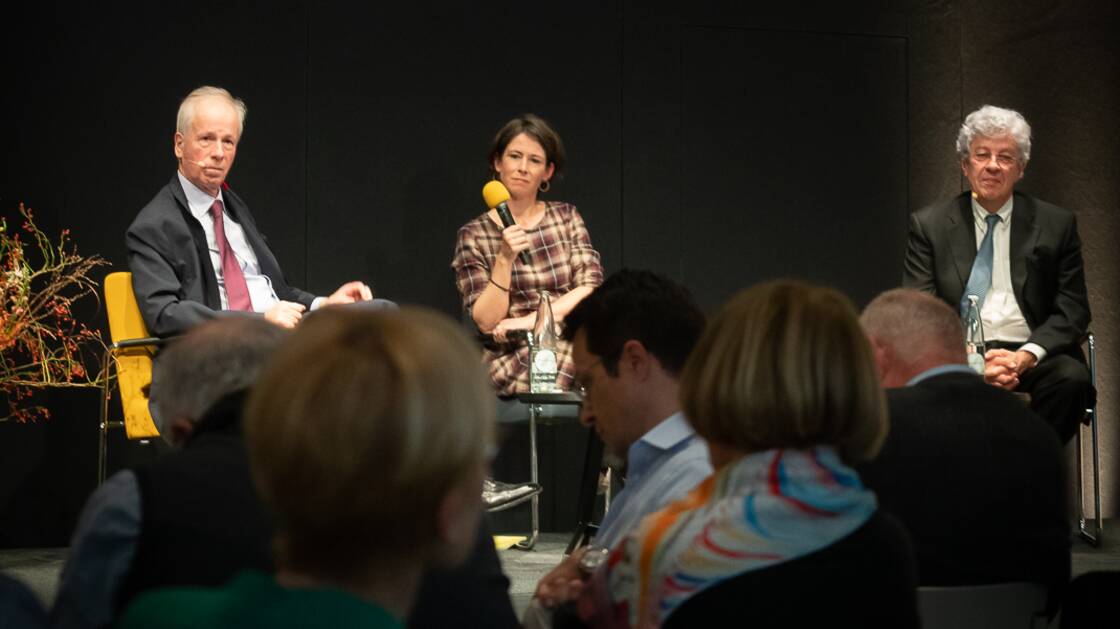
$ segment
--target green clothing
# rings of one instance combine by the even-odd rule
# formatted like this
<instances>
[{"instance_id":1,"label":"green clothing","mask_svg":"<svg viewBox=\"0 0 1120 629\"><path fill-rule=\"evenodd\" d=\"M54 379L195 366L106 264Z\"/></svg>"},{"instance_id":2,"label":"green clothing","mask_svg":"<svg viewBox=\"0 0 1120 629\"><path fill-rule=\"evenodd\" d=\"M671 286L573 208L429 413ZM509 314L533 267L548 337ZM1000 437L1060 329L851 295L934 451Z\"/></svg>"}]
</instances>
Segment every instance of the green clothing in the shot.
<instances>
[{"instance_id":1,"label":"green clothing","mask_svg":"<svg viewBox=\"0 0 1120 629\"><path fill-rule=\"evenodd\" d=\"M175 588L158 590L142 595L128 609L117 625L117 629L142 629L159 628L172 629L202 627L221 629L265 627L272 629L299 628L335 628L358 627L365 629L402 629L404 625L382 608L343 591L330 589L290 589L278 585L273 577L259 572L245 571L221 588Z\"/></svg>"}]
</instances>

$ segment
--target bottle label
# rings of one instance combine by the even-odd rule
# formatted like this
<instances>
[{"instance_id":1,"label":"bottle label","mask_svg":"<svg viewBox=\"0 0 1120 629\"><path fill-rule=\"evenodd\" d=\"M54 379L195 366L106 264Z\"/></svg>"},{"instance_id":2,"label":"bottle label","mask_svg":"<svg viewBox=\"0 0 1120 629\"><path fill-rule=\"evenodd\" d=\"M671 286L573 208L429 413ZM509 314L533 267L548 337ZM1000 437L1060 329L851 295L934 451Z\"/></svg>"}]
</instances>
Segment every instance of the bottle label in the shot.
<instances>
[{"instance_id":1,"label":"bottle label","mask_svg":"<svg viewBox=\"0 0 1120 629\"><path fill-rule=\"evenodd\" d=\"M530 365L530 388L532 393L551 393L557 390L556 380L558 373L557 357L553 350L544 348L533 350Z\"/></svg>"}]
</instances>

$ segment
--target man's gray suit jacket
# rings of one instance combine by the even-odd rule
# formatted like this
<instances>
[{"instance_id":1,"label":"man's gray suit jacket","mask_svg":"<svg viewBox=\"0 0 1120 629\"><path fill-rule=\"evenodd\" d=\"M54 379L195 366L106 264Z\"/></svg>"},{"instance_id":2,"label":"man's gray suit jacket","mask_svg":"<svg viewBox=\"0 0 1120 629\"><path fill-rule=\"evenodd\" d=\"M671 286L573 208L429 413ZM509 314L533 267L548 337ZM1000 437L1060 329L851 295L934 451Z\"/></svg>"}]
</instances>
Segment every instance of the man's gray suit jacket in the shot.
<instances>
[{"instance_id":1,"label":"man's gray suit jacket","mask_svg":"<svg viewBox=\"0 0 1120 629\"><path fill-rule=\"evenodd\" d=\"M186 196L176 174L140 212L127 230L126 242L134 292L149 333L162 338L177 335L206 320L222 315L221 304L218 287L203 228L190 212ZM268 276L279 299L300 303L309 309L315 295L287 285L278 263L258 229L246 204L229 187L222 187L225 210L243 229L248 243L257 257L262 274Z\"/></svg>"}]
</instances>

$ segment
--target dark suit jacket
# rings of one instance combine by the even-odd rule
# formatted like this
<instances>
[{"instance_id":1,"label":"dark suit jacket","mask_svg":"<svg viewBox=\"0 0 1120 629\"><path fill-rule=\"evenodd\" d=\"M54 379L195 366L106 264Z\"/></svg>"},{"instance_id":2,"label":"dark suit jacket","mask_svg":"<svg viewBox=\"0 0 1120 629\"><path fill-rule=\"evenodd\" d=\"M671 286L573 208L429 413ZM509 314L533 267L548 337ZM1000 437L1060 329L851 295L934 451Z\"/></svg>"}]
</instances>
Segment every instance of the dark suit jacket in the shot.
<instances>
[{"instance_id":1,"label":"dark suit jacket","mask_svg":"<svg viewBox=\"0 0 1120 629\"><path fill-rule=\"evenodd\" d=\"M221 306L216 277L212 266L203 228L190 213L186 196L176 174L140 212L127 231L126 240L134 292L145 323L150 333L160 337L177 335L202 322L219 315ZM277 261L257 228L246 204L231 189L223 189L226 212L243 228L248 242L257 257L262 273L269 277L279 299L300 303L309 309L315 295L287 285Z\"/></svg>"},{"instance_id":2,"label":"dark suit jacket","mask_svg":"<svg viewBox=\"0 0 1120 629\"><path fill-rule=\"evenodd\" d=\"M220 399L206 414L180 449L135 468L141 508L140 529L130 567L116 596L116 608L118 615L141 593L155 588L193 586L218 587L244 569L271 571L273 567L271 538L274 529L271 520L256 500L247 450L241 427L241 415L247 392L239 391Z\"/></svg>"},{"instance_id":3,"label":"dark suit jacket","mask_svg":"<svg viewBox=\"0 0 1120 629\"><path fill-rule=\"evenodd\" d=\"M891 429L880 453L874 460L857 467L864 484L878 494L881 508L897 517L908 529L915 546L921 585L958 585L1024 581L1048 584L1056 595L1070 576L1070 544L1065 495L1065 471L1060 443L1052 428L1013 394L987 384L977 375L957 372L938 375L911 386L887 390Z\"/></svg>"},{"instance_id":4,"label":"dark suit jacket","mask_svg":"<svg viewBox=\"0 0 1120 629\"><path fill-rule=\"evenodd\" d=\"M1079 346L1088 328L1090 316L1079 237L1074 214L1067 210L1015 191L1010 233L1010 265L1014 296L1031 331L1029 342L1036 343L1050 353L1068 353L1080 355ZM904 266L903 286L934 293L958 309L977 251L970 192L965 192L951 201L925 208L911 215L907 249Z\"/></svg>"}]
</instances>

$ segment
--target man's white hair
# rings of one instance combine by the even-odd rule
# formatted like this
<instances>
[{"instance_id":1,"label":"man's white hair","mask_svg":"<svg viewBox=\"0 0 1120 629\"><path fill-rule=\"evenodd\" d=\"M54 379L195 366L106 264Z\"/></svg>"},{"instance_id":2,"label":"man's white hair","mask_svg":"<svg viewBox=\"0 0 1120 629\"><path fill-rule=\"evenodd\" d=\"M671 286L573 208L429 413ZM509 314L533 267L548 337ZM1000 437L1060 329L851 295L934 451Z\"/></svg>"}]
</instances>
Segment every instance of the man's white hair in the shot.
<instances>
[{"instance_id":1,"label":"man's white hair","mask_svg":"<svg viewBox=\"0 0 1120 629\"><path fill-rule=\"evenodd\" d=\"M989 105L985 105L966 116L959 133L956 145L957 151L961 159L968 158L973 140L978 136L993 137L1004 135L1011 135L1018 145L1020 165L1025 166L1030 157L1031 143L1031 129L1025 118L1017 111Z\"/></svg>"},{"instance_id":2,"label":"man's white hair","mask_svg":"<svg viewBox=\"0 0 1120 629\"><path fill-rule=\"evenodd\" d=\"M203 86L194 90L184 98L180 105L177 116L177 123L176 128L179 133L186 134L193 120L196 105L200 100L210 97L222 97L234 108L238 115L239 123L238 134L242 133L244 129L244 123L247 112L247 107L241 99L235 98L227 89L211 86Z\"/></svg>"}]
</instances>

